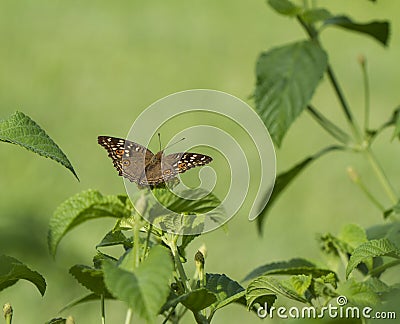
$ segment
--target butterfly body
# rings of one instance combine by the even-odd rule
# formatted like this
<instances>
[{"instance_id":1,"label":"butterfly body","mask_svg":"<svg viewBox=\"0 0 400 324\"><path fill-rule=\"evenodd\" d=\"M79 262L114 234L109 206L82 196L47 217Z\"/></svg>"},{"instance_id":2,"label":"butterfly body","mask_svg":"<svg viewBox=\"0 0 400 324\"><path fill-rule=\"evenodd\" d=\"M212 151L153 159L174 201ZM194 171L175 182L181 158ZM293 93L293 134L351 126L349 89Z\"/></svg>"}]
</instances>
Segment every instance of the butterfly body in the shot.
<instances>
[{"instance_id":1,"label":"butterfly body","mask_svg":"<svg viewBox=\"0 0 400 324\"><path fill-rule=\"evenodd\" d=\"M155 154L145 147L137 143L129 141L124 139L107 136L98 136L98 143L108 151L108 155L113 161L114 166L118 171L120 175L141 186L156 186L174 178L179 174L197 166L201 166L211 162L212 158L206 155L187 152L176 153L165 155L162 150Z\"/></svg>"}]
</instances>

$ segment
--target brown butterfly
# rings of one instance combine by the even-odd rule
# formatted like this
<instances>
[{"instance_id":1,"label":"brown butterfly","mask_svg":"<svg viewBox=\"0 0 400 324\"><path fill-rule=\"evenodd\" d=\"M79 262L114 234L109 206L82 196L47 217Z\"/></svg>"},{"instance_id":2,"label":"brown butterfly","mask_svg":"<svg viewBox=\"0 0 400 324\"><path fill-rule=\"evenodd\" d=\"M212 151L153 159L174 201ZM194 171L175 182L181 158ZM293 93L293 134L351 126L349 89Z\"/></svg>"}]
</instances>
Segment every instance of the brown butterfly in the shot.
<instances>
[{"instance_id":1,"label":"brown butterfly","mask_svg":"<svg viewBox=\"0 0 400 324\"><path fill-rule=\"evenodd\" d=\"M175 153L164 156L162 150L155 154L145 147L139 144L124 139L107 136L98 136L98 143L108 151L108 155L113 161L114 166L118 171L120 175L141 186L155 186L163 183L176 177L178 173L182 173L194 167L204 165L209 163L213 160L209 156L196 153L185 152L179 153Z\"/></svg>"}]
</instances>

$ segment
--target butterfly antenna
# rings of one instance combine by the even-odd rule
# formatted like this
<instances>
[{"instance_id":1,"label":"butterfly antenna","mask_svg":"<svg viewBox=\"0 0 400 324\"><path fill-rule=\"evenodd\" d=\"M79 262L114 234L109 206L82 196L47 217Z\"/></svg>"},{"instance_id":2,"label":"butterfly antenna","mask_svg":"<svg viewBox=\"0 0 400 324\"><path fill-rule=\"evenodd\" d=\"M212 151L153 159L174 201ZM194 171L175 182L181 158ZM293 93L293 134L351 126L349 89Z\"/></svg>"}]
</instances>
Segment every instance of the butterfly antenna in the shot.
<instances>
[{"instance_id":1,"label":"butterfly antenna","mask_svg":"<svg viewBox=\"0 0 400 324\"><path fill-rule=\"evenodd\" d=\"M179 140L169 145L165 148L164 149L165 151L168 147L169 148L179 143L184 140L186 139L184 137Z\"/></svg>"},{"instance_id":2,"label":"butterfly antenna","mask_svg":"<svg viewBox=\"0 0 400 324\"><path fill-rule=\"evenodd\" d=\"M159 149L161 152L161 146L162 148L161 142L161 138L160 133L158 133L159 145Z\"/></svg>"}]
</instances>

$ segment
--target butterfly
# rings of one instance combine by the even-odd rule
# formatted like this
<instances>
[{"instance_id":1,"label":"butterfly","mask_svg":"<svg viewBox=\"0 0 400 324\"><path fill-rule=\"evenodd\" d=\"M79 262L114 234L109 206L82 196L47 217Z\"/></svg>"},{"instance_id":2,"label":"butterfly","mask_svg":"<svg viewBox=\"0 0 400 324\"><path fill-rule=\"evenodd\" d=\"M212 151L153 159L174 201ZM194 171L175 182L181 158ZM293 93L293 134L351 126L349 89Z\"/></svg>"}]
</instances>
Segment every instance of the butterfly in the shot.
<instances>
[{"instance_id":1,"label":"butterfly","mask_svg":"<svg viewBox=\"0 0 400 324\"><path fill-rule=\"evenodd\" d=\"M162 150L155 154L145 147L137 143L119 138L107 136L98 136L98 143L106 149L110 158L111 158L115 167L120 175L141 186L156 186L170 180L174 179L177 175L197 166L202 166L212 162L212 157L197 153L183 152L170 154L165 156Z\"/></svg>"}]
</instances>

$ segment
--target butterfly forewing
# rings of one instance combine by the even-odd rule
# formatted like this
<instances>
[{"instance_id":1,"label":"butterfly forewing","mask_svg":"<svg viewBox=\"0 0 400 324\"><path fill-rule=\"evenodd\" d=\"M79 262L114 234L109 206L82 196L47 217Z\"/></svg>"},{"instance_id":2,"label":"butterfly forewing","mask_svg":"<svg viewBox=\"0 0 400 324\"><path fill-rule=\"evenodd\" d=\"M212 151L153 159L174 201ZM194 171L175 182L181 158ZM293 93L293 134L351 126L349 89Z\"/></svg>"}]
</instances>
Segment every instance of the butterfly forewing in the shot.
<instances>
[{"instance_id":1,"label":"butterfly forewing","mask_svg":"<svg viewBox=\"0 0 400 324\"><path fill-rule=\"evenodd\" d=\"M98 143L105 148L108 152L109 157L113 160L113 164L118 171L120 176L123 176L131 181L143 186L151 186L163 183L176 177L178 173L182 173L194 167L204 165L212 161L211 157L201 154L185 152L172 154L164 156L162 150L155 155L148 149L141 145L124 139L106 136L98 136Z\"/></svg>"}]
</instances>

